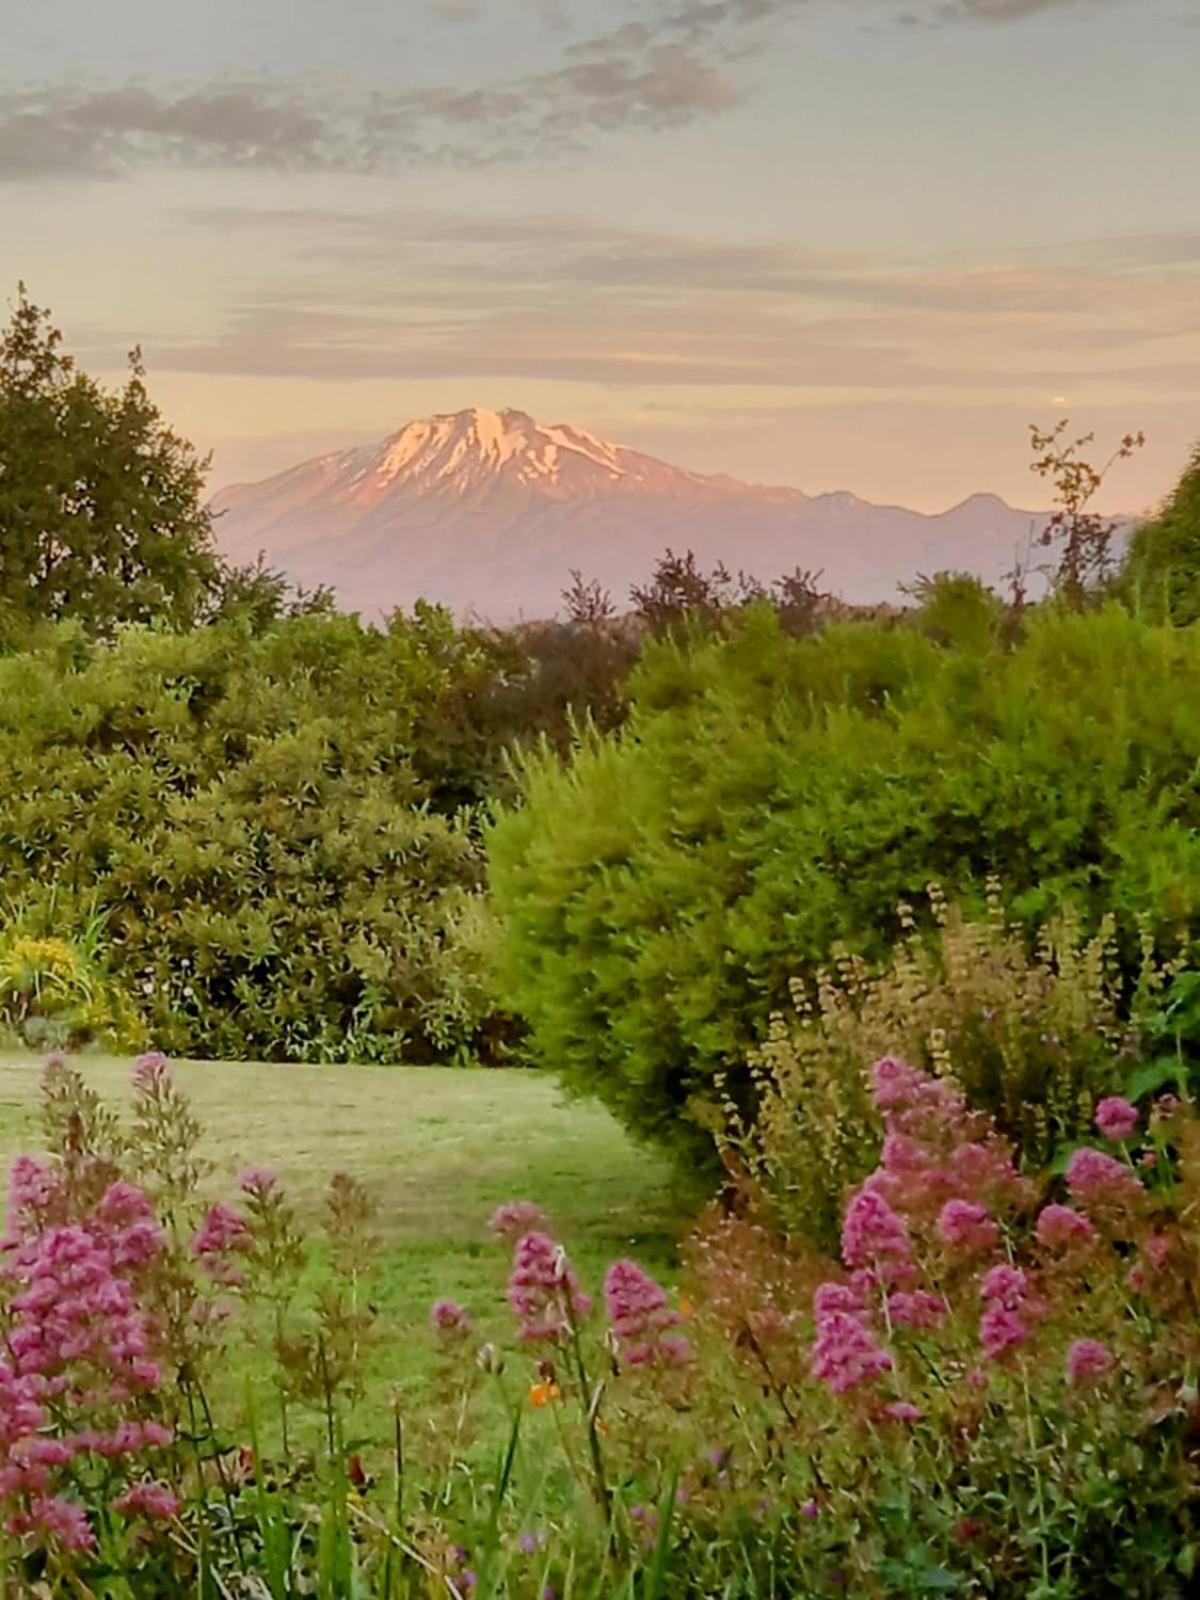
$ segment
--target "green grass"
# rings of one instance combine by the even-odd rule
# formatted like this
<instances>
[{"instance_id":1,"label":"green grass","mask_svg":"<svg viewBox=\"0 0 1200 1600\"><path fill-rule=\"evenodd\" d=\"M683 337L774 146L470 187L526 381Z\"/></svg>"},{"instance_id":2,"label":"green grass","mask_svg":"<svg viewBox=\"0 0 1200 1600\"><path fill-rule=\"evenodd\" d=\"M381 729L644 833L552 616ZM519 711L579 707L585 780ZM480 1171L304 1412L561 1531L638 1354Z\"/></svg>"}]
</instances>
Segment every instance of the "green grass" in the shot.
<instances>
[{"instance_id":1,"label":"green grass","mask_svg":"<svg viewBox=\"0 0 1200 1600\"><path fill-rule=\"evenodd\" d=\"M234 1198L236 1173L250 1163L275 1166L304 1218L316 1221L329 1176L343 1169L365 1183L379 1206L377 1229L383 1245L373 1294L381 1336L370 1358L375 1402L390 1388L418 1392L435 1363L427 1313L434 1298L450 1295L472 1307L482 1337L509 1335L510 1325L503 1299L507 1261L486 1234L487 1217L498 1203L513 1198L533 1199L547 1211L586 1285L596 1293L606 1263L628 1253L667 1279L672 1275L675 1245L696 1204L660 1156L632 1144L606 1112L592 1103L566 1103L550 1079L526 1072L476 1069L292 1066L183 1062L174 1068L206 1131L204 1153L215 1166L214 1192ZM0 1054L0 1164L22 1150L37 1151L39 1058ZM90 1084L115 1105L127 1097L129 1063L85 1055L78 1060Z\"/></svg>"}]
</instances>

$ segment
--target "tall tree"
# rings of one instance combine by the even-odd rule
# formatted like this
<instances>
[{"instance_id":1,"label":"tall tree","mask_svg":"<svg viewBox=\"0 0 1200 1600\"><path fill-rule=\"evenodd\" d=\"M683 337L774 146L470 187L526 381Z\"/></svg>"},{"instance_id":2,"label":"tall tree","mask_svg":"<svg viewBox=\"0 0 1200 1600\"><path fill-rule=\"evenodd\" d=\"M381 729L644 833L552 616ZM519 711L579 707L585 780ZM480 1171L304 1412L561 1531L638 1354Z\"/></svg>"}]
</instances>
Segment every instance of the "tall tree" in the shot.
<instances>
[{"instance_id":1,"label":"tall tree","mask_svg":"<svg viewBox=\"0 0 1200 1600\"><path fill-rule=\"evenodd\" d=\"M76 618L91 632L105 635L122 622L161 619L186 627L210 607L223 586L222 565L213 547L211 520L202 498L206 461L166 424L148 394L140 349L132 351L125 385L111 392L78 369L48 311L33 304L21 284L11 320L0 336L0 607L17 620Z\"/></svg>"}]
</instances>

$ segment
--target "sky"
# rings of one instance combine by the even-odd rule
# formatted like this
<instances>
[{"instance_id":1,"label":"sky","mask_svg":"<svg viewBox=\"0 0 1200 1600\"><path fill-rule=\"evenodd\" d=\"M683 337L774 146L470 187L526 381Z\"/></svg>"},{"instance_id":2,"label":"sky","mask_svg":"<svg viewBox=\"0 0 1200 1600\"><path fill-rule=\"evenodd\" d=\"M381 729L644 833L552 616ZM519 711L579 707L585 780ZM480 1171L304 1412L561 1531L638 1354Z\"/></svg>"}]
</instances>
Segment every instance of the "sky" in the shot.
<instances>
[{"instance_id":1,"label":"sky","mask_svg":"<svg viewBox=\"0 0 1200 1600\"><path fill-rule=\"evenodd\" d=\"M142 346L154 395L173 424L213 457L212 486L259 478L329 449L380 439L411 418L478 405L567 422L693 469L937 510L984 490L1026 506L1044 499L1029 472L1028 426L1068 418L1102 462L1123 433L1145 431L1147 448L1115 468L1104 493L1110 510L1142 511L1170 490L1200 432L1200 0L339 0L0 0L0 297L9 302L23 279L88 369L114 379L130 346Z\"/></svg>"}]
</instances>

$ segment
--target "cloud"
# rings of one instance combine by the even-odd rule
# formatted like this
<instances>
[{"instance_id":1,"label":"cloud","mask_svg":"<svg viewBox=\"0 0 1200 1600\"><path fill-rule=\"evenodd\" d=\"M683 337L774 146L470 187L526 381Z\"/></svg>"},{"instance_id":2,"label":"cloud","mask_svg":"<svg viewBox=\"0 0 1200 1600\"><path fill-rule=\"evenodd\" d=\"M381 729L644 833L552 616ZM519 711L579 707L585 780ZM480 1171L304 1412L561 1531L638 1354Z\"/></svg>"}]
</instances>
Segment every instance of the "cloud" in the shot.
<instances>
[{"instance_id":1,"label":"cloud","mask_svg":"<svg viewBox=\"0 0 1200 1600\"><path fill-rule=\"evenodd\" d=\"M903 392L1094 393L1118 382L1136 393L1178 392L1200 354L1200 273L1145 272L1087 260L1087 245L1070 264L1058 259L1012 267L937 268L766 243L741 245L610 226L592 219L556 216L493 219L432 214L378 217L353 212L288 210L262 215L228 209L193 219L226 238L242 227L277 227L295 240L296 276L234 305L217 333L197 340L143 338L152 365L180 371L311 379L555 379L646 391L671 387Z\"/></svg>"},{"instance_id":2,"label":"cloud","mask_svg":"<svg viewBox=\"0 0 1200 1600\"><path fill-rule=\"evenodd\" d=\"M34 181L52 177L113 177L144 165L249 168L271 171L387 173L407 165L481 165L572 156L599 136L624 131L660 132L718 116L737 105L747 91L740 64L773 46L783 25L818 5L841 4L896 15L890 0L648 0L636 14L593 36L561 45L557 60L544 70L490 82L417 85L390 91L262 80L169 86L56 84L0 91L0 181ZM909 0L909 21L1001 23L1056 9L1097 7L1122 0L927 0L916 6ZM527 19L543 33L566 23L560 0L519 0ZM483 18L480 0L434 0L429 14L460 25Z\"/></svg>"}]
</instances>

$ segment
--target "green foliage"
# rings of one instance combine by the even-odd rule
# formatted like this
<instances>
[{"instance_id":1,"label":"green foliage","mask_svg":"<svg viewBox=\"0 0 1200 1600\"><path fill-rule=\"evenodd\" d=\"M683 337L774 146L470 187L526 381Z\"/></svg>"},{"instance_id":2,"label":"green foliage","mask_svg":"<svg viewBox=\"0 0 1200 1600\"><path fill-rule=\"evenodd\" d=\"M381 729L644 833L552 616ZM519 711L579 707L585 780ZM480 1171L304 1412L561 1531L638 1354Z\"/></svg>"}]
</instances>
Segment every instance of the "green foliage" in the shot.
<instances>
[{"instance_id":1,"label":"green foliage","mask_svg":"<svg viewBox=\"0 0 1200 1600\"><path fill-rule=\"evenodd\" d=\"M678 1139L683 1107L724 1071L736 1099L750 1096L746 1059L796 977L809 982L840 940L853 955L880 956L899 934L897 905L917 900L931 880L969 908L992 873L1002 877L1023 926L1072 901L1089 927L1112 911L1128 974L1141 962L1132 919L1145 913L1153 932L1194 927L1200 914L1200 728L1190 709L1200 689L1200 635L1151 626L1112 606L1076 615L1051 606L1029 615L1019 648L941 648L918 627L833 623L815 638L787 639L768 610L750 607L722 638L653 644L631 681L632 717L616 738L583 737L568 767L544 753L524 763L521 807L501 814L489 836L490 877L499 930L496 964L503 1000L530 1023L535 1054L577 1091L598 1094L633 1130Z\"/></svg>"},{"instance_id":2,"label":"green foliage","mask_svg":"<svg viewBox=\"0 0 1200 1600\"><path fill-rule=\"evenodd\" d=\"M76 368L47 312L30 303L22 285L10 324L0 335L0 604L9 628L43 618L75 617L91 632L105 634L120 622L167 618L178 624L192 621L221 587L221 566L211 544L210 518L202 503L204 462L164 422L148 395L140 353L133 352L124 388L110 393Z\"/></svg>"},{"instance_id":3,"label":"green foliage","mask_svg":"<svg viewBox=\"0 0 1200 1600\"><path fill-rule=\"evenodd\" d=\"M48 933L34 933L18 924L0 935L0 1026L23 1044L37 1048L75 1048L91 1044L126 1053L144 1048L147 1041L145 1027L129 997L108 977L95 953L95 936L69 941Z\"/></svg>"},{"instance_id":4,"label":"green foliage","mask_svg":"<svg viewBox=\"0 0 1200 1600\"><path fill-rule=\"evenodd\" d=\"M50 897L68 935L97 910L105 917L105 953L111 970L142 1007L157 1039L181 1052L231 1058L383 1059L444 1057L470 1045L485 1013L477 958L480 860L461 775L500 767L503 749L446 710L473 676L493 672L486 643L458 632L440 612L426 611L380 631L319 611L284 619L256 635L248 618L232 619L185 635L126 628L112 645L90 645L76 627L62 626L38 649L0 660L0 868L8 893L24 898L23 918L43 912Z\"/></svg>"},{"instance_id":5,"label":"green foliage","mask_svg":"<svg viewBox=\"0 0 1200 1600\"><path fill-rule=\"evenodd\" d=\"M1164 618L1182 627L1200 620L1200 449L1198 445L1179 484L1158 515L1138 528L1134 535L1121 579L1124 592L1149 615Z\"/></svg>"}]
</instances>

